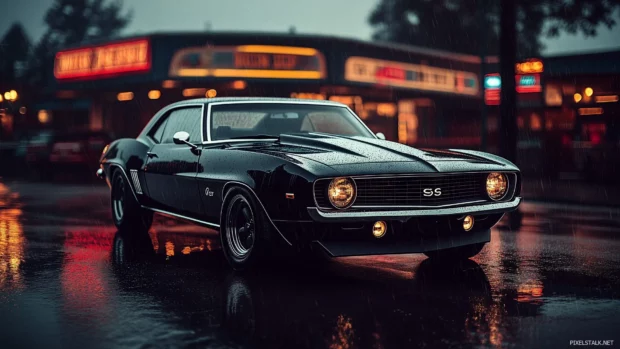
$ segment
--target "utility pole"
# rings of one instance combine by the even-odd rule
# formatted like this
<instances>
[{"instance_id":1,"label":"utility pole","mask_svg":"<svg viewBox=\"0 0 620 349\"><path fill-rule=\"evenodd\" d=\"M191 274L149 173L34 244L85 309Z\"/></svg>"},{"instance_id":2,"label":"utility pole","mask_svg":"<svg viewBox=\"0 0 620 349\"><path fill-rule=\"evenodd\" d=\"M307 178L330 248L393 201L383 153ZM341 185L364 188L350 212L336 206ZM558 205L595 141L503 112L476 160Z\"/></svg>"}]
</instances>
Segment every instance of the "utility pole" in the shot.
<instances>
[{"instance_id":1,"label":"utility pole","mask_svg":"<svg viewBox=\"0 0 620 349\"><path fill-rule=\"evenodd\" d=\"M516 59L516 11L517 9L515 0L501 0L500 33L500 64L501 86L499 129L500 135L499 142L500 155L516 164L517 156L517 137L518 133L517 120L516 93L515 69Z\"/></svg>"},{"instance_id":2,"label":"utility pole","mask_svg":"<svg viewBox=\"0 0 620 349\"><path fill-rule=\"evenodd\" d=\"M517 145L518 137L517 114L516 83L515 76L517 35L516 26L516 18L517 6L515 0L501 0L500 31L500 66L501 84L499 130L500 134L499 141L500 155L516 164L517 162ZM522 223L522 214L520 210L515 210L508 215L510 228L516 230L520 228Z\"/></svg>"},{"instance_id":3,"label":"utility pole","mask_svg":"<svg viewBox=\"0 0 620 349\"><path fill-rule=\"evenodd\" d=\"M486 18L487 0L480 0L478 16L479 14L480 36L480 59L481 63L480 68L480 79L482 99L481 108L481 126L480 151L487 151L488 126L488 112L485 99L485 76L487 71L486 60L488 41L488 26Z\"/></svg>"}]
</instances>

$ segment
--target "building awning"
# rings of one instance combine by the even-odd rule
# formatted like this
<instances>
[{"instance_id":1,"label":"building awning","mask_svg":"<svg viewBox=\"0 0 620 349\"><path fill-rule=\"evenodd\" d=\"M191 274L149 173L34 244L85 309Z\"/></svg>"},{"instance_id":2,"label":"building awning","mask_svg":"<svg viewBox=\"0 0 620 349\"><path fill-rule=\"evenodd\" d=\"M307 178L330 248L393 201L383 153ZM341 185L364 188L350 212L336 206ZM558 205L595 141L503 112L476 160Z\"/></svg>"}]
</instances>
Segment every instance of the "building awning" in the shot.
<instances>
[{"instance_id":1,"label":"building awning","mask_svg":"<svg viewBox=\"0 0 620 349\"><path fill-rule=\"evenodd\" d=\"M55 99L57 100L42 101L34 104L30 107L36 110L43 110L41 109L50 110L89 110L91 106L92 102L90 99L63 100Z\"/></svg>"}]
</instances>

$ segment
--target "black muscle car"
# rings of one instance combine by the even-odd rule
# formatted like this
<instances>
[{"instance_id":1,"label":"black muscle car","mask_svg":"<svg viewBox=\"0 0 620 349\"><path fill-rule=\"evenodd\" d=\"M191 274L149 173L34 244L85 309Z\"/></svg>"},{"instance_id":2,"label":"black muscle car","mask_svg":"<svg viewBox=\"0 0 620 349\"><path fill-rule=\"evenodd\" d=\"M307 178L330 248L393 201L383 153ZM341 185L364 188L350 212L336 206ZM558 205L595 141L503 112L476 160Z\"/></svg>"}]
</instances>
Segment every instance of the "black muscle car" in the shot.
<instances>
[{"instance_id":1,"label":"black muscle car","mask_svg":"<svg viewBox=\"0 0 620 349\"><path fill-rule=\"evenodd\" d=\"M301 253L322 251L331 256L341 256L404 253L424 253L429 257L449 261L472 257L477 254L490 239L490 228L498 222L504 213L516 209L520 203L520 171L515 165L500 157L476 151L418 149L386 140L381 134L375 135L346 105L324 101L253 98L215 98L183 101L167 106L156 114L136 139L118 139L104 149L97 175L106 180L111 189L113 221L120 230L147 231L151 224L153 212L169 215L219 230L224 254L234 269L243 269L256 264L276 249L286 248Z\"/></svg>"}]
</instances>

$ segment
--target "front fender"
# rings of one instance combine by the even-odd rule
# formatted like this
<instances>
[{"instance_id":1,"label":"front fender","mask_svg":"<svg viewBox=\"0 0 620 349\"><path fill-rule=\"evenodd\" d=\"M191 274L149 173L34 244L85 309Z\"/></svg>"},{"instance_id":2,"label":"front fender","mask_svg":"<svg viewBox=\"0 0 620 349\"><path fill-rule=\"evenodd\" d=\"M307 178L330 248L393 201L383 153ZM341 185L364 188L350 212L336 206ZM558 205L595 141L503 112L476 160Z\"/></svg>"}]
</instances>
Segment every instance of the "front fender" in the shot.
<instances>
[{"instance_id":1,"label":"front fender","mask_svg":"<svg viewBox=\"0 0 620 349\"><path fill-rule=\"evenodd\" d=\"M136 191L133 181L130 180L130 172L132 169L137 170L141 169L145 164L146 154L149 148L148 145L136 139L125 138L117 140L111 143L103 154L100 159L100 166L103 170L105 179L110 187L113 173L117 170L121 171L127 182L134 196L138 202L143 203Z\"/></svg>"}]
</instances>

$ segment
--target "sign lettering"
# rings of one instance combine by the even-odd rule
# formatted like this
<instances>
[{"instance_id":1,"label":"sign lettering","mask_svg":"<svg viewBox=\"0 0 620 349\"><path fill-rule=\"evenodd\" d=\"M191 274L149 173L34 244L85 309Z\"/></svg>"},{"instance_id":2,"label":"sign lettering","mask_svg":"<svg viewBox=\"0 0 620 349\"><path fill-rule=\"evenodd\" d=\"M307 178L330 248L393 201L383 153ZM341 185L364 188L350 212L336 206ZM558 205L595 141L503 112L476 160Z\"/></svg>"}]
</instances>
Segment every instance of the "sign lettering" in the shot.
<instances>
[{"instance_id":1,"label":"sign lettering","mask_svg":"<svg viewBox=\"0 0 620 349\"><path fill-rule=\"evenodd\" d=\"M259 78L294 79L321 79L325 77L325 66L323 54L312 48L257 45L243 45L241 46L217 47L192 47L180 50L173 56L169 71L169 76L192 77L200 76Z\"/></svg>"},{"instance_id":2,"label":"sign lettering","mask_svg":"<svg viewBox=\"0 0 620 349\"><path fill-rule=\"evenodd\" d=\"M150 49L148 40L143 39L134 41L104 45L89 48L64 51L59 52L56 56L54 71L55 77L60 80L74 78L85 78L124 73L147 71L150 69Z\"/></svg>"},{"instance_id":3,"label":"sign lettering","mask_svg":"<svg viewBox=\"0 0 620 349\"><path fill-rule=\"evenodd\" d=\"M349 81L398 87L420 90L433 91L475 96L479 93L478 77L476 73L463 71L458 71L424 65L402 63L362 57L349 57L345 63L345 79Z\"/></svg>"}]
</instances>

